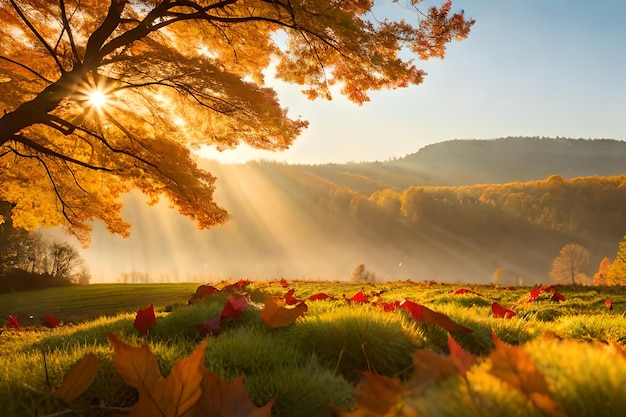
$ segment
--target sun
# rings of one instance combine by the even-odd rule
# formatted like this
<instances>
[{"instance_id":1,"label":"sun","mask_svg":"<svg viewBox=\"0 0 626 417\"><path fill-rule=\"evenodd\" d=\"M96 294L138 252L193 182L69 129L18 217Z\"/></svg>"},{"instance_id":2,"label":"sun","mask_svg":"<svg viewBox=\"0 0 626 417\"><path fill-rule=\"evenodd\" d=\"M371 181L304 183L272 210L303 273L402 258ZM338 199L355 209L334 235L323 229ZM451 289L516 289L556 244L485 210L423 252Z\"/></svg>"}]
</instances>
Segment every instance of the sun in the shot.
<instances>
[{"instance_id":1,"label":"sun","mask_svg":"<svg viewBox=\"0 0 626 417\"><path fill-rule=\"evenodd\" d=\"M88 93L88 100L89 102L93 107L100 108L104 107L108 102L108 100L107 95L101 90L99 88Z\"/></svg>"}]
</instances>

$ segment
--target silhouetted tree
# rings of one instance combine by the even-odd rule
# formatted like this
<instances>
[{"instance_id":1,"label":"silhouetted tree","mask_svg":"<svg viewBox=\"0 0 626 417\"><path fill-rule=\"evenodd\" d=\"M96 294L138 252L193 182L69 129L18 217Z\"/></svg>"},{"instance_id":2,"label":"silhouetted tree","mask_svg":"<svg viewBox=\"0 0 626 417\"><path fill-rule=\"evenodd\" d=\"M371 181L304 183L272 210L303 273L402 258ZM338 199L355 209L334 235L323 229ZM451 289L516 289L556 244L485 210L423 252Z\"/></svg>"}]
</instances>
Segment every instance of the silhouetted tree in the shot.
<instances>
[{"instance_id":1,"label":"silhouetted tree","mask_svg":"<svg viewBox=\"0 0 626 417\"><path fill-rule=\"evenodd\" d=\"M554 260L549 275L553 282L561 284L569 284L584 283L587 278L583 271L589 265L589 252L582 246L578 244L570 243L563 246L558 255Z\"/></svg>"}]
</instances>

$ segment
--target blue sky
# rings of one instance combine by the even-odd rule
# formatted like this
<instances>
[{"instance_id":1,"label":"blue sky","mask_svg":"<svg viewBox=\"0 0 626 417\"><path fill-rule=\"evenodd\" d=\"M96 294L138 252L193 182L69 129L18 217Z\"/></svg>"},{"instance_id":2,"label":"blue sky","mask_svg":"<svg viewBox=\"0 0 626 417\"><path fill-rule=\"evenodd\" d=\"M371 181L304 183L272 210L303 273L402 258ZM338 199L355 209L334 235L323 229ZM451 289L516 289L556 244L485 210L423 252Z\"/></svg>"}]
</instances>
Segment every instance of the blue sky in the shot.
<instances>
[{"instance_id":1,"label":"blue sky","mask_svg":"<svg viewBox=\"0 0 626 417\"><path fill-rule=\"evenodd\" d=\"M299 87L268 81L277 89L282 104L290 109L290 114L310 121L310 126L288 151L278 153L252 151L246 148L207 155L218 155L221 160L238 162L250 159L272 159L294 163L315 163L384 160L412 153L428 144L453 139L486 139L510 136L530 136L626 139L626 24L622 21L626 11L626 2L619 0L591 2L556 0L453 0L453 9L462 9L477 21L468 39L451 44L445 59L417 63L429 73L423 84L408 89L373 93L371 102L359 107L336 95L333 101L309 101L299 93ZM398 7L387 0L380 7Z\"/></svg>"}]
</instances>

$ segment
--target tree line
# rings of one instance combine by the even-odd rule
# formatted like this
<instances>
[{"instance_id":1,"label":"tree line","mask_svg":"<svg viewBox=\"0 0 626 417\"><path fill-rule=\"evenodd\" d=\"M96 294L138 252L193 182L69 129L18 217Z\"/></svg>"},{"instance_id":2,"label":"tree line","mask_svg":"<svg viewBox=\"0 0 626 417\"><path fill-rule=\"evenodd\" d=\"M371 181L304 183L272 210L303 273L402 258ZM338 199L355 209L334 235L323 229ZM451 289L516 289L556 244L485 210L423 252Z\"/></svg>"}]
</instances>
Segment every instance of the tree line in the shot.
<instances>
[{"instance_id":1,"label":"tree line","mask_svg":"<svg viewBox=\"0 0 626 417\"><path fill-rule=\"evenodd\" d=\"M88 284L90 280L89 269L77 249L71 244L53 239L39 232L30 232L14 226L11 215L12 204L5 201L0 201L0 292L41 288L75 284Z\"/></svg>"}]
</instances>

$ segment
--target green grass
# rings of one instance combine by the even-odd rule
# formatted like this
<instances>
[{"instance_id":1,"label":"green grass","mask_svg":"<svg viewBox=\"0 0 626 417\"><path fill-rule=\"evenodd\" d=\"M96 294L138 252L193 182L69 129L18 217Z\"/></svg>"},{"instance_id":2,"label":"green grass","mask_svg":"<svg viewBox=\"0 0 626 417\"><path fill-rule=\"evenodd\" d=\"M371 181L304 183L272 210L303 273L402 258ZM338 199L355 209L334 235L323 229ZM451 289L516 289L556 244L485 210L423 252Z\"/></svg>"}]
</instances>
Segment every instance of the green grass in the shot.
<instances>
[{"instance_id":1,"label":"green grass","mask_svg":"<svg viewBox=\"0 0 626 417\"><path fill-rule=\"evenodd\" d=\"M169 306L185 305L199 284L193 283L178 283L176 284L99 284L84 286L61 287L34 291L26 291L0 294L0 318L4 319L11 315L19 318L21 326L37 325L48 313L67 322L78 322L97 318L102 316L113 315L123 312L133 312L150 304L154 304L156 310L163 309Z\"/></svg>"},{"instance_id":2,"label":"green grass","mask_svg":"<svg viewBox=\"0 0 626 417\"><path fill-rule=\"evenodd\" d=\"M417 321L405 311L385 312L371 305L344 301L360 290L369 295L370 301L398 301L406 298L424 305L473 330L471 334L457 333L453 337L468 351L486 358L493 347L492 332L507 344L524 346L550 381L556 400L566 405L568 415L612 415L593 410L604 398L614 402L605 408L618 415L624 399L611 393L626 377L626 356L608 347L607 342L626 343L626 288L558 287L566 302L539 301L528 304L529 288L503 289L486 286L467 287L480 294L453 294L461 285L403 282L371 284L301 281L283 287L277 282L253 283L245 288L251 302L239 319L231 321L218 336L209 336L204 365L230 380L241 373L249 397L259 406L274 398L273 417L333 417L333 407L349 407L353 404L352 391L361 371L373 371L385 375L407 378L411 371L412 351L421 348L447 354L447 332L438 326ZM147 343L155 354L165 376L175 361L188 355L202 339L194 326L221 312L228 296L219 293L189 307L186 302L198 286L193 284L93 285L0 295L0 313L20 317L21 325L30 325L22 317L44 318L46 311L71 324L52 329L34 325L20 331L5 328L0 337L0 417L44 415L62 411L65 406L45 393L57 386L68 369L87 352L94 352L100 359L100 371L92 387L79 399L84 403L126 408L136 401L136 392L124 384L111 365L112 350L104 334L110 331L129 344ZM453 378L430 388L427 395L407 399L406 406L420 415L473 416L477 415L540 416L527 400L489 375L485 361L470 372L471 393L465 381ZM302 299L321 291L331 295L336 300L307 302L309 309L305 317L285 328L269 329L259 316L265 294L283 295L290 288L296 288L295 297ZM145 336L140 336L132 326L136 310L153 303L157 312L157 325ZM518 313L511 319L493 318L490 304L495 301ZM476 409L476 403L490 406L491 414ZM613 311L604 308L604 299L613 299ZM92 415L109 415L93 411Z\"/></svg>"}]
</instances>

